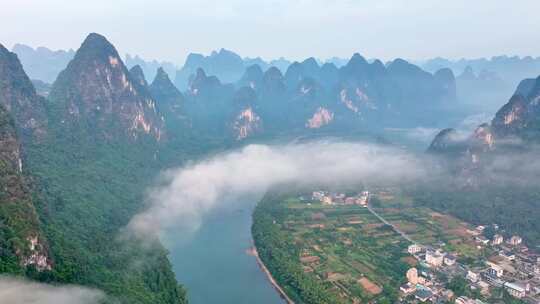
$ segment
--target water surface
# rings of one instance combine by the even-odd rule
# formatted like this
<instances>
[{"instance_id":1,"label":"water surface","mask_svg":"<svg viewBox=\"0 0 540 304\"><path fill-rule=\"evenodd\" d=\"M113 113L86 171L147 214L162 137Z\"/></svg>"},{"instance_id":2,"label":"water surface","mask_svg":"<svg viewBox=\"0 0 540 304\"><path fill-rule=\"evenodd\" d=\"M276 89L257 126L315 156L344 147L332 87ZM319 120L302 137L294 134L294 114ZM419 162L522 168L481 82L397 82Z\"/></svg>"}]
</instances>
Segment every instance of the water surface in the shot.
<instances>
[{"instance_id":1,"label":"water surface","mask_svg":"<svg viewBox=\"0 0 540 304\"><path fill-rule=\"evenodd\" d=\"M280 304L284 302L273 288L266 276L258 266L255 257L247 254L247 250L251 247L251 211L253 206L243 207L243 209L221 210L216 211L204 220L203 226L188 238L178 236L177 241L167 246L170 251L170 257L177 280L187 287L189 303L194 304L228 303L235 304ZM168 243L175 239L174 232L168 235Z\"/></svg>"}]
</instances>

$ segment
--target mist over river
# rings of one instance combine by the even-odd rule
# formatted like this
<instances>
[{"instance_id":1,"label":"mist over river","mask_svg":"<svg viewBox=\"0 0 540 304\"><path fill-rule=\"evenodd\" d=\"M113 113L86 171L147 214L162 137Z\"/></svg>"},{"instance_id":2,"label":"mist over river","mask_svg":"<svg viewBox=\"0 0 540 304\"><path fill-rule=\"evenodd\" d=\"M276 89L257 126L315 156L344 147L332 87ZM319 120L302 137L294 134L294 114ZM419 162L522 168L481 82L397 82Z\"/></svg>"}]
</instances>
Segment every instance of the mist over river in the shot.
<instances>
[{"instance_id":1,"label":"mist over river","mask_svg":"<svg viewBox=\"0 0 540 304\"><path fill-rule=\"evenodd\" d=\"M165 243L170 252L170 259L178 281L182 283L188 289L189 304L209 304L213 303L236 304L275 304L284 303L272 286L264 273L259 267L255 257L247 253L248 249L252 246L251 231L252 220L251 216L254 203L248 204L244 203L232 208L220 208L205 217L201 227L193 233L186 233L181 230L171 231L166 235Z\"/></svg>"}]
</instances>

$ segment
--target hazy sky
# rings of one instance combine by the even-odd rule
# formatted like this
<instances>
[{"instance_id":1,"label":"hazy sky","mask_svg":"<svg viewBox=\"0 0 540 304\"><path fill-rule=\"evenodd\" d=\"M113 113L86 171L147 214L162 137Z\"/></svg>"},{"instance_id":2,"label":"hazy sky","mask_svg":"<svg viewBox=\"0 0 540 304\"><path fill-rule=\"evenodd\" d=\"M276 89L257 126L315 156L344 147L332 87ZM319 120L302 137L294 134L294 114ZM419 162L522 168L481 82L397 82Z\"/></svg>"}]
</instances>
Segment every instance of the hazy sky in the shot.
<instances>
[{"instance_id":1,"label":"hazy sky","mask_svg":"<svg viewBox=\"0 0 540 304\"><path fill-rule=\"evenodd\" d=\"M0 0L0 18L2 25L0 29L0 42L9 47L18 42L34 46L46 46L54 49L77 48L88 32L98 32L109 38L122 53L138 54L145 58L153 58L182 63L189 52L208 53L212 50L223 47L251 57L260 56L267 59L283 56L293 59L302 59L313 55L322 59L334 56L347 57L357 51L367 57L421 59L438 56L455 58L491 56L503 54L540 56L540 44L537 39L540 28L540 0L340 0L156 0L152 1L134 0Z\"/></svg>"}]
</instances>

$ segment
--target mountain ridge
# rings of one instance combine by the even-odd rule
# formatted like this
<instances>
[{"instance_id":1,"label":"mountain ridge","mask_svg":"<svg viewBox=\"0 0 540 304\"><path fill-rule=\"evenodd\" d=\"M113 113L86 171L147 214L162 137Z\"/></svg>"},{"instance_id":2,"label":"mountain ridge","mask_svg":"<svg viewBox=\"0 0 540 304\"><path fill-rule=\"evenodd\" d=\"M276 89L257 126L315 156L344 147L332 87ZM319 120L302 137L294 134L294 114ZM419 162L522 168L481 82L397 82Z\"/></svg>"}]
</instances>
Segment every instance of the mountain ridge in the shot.
<instances>
[{"instance_id":1,"label":"mountain ridge","mask_svg":"<svg viewBox=\"0 0 540 304\"><path fill-rule=\"evenodd\" d=\"M135 140L142 135L148 135L159 141L164 131L161 116L155 105L155 101L151 97L146 90L140 90L141 86L136 84L114 47L101 35L92 33L85 40L77 51L73 59L61 73L53 85L49 98L57 110L63 124L87 132L89 127L96 131L101 131L100 135L106 138L117 138L123 135L127 135Z\"/></svg>"}]
</instances>

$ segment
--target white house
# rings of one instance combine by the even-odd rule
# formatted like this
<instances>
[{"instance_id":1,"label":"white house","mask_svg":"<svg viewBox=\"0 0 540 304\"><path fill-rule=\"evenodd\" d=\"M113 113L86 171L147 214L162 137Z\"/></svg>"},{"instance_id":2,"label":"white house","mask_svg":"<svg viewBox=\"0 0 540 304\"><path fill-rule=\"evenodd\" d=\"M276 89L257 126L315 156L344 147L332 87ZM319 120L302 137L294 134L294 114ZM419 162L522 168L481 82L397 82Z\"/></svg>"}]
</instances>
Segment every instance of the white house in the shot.
<instances>
[{"instance_id":1,"label":"white house","mask_svg":"<svg viewBox=\"0 0 540 304\"><path fill-rule=\"evenodd\" d=\"M520 236L516 235L515 235L510 238L509 243L511 245L516 246L522 243L522 238Z\"/></svg>"},{"instance_id":2,"label":"white house","mask_svg":"<svg viewBox=\"0 0 540 304\"><path fill-rule=\"evenodd\" d=\"M422 247L417 244L411 244L413 245L409 245L407 250L409 254L415 254L422 251Z\"/></svg>"},{"instance_id":3,"label":"white house","mask_svg":"<svg viewBox=\"0 0 540 304\"><path fill-rule=\"evenodd\" d=\"M514 297L519 298L523 298L526 294L526 290L525 286L519 285L521 284L507 282L503 285L507 292Z\"/></svg>"},{"instance_id":4,"label":"white house","mask_svg":"<svg viewBox=\"0 0 540 304\"><path fill-rule=\"evenodd\" d=\"M436 267L442 266L444 259L444 255L437 251L428 250L427 252L426 250L426 262L430 265Z\"/></svg>"},{"instance_id":5,"label":"white house","mask_svg":"<svg viewBox=\"0 0 540 304\"><path fill-rule=\"evenodd\" d=\"M496 234L493 236L492 245L498 245L502 244L504 240L503 236L499 234Z\"/></svg>"}]
</instances>

